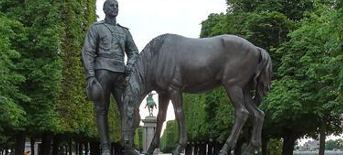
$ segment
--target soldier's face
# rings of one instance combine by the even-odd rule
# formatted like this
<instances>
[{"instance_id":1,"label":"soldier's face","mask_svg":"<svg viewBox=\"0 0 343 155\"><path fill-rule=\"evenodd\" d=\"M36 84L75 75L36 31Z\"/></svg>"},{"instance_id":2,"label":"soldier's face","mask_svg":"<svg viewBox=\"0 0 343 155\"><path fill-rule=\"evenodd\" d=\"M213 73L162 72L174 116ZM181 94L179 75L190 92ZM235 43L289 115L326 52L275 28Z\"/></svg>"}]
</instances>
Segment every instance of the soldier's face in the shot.
<instances>
[{"instance_id":1,"label":"soldier's face","mask_svg":"<svg viewBox=\"0 0 343 155\"><path fill-rule=\"evenodd\" d=\"M104 4L104 5L103 9L105 13L107 16L116 17L118 14L118 2L115 0L106 0Z\"/></svg>"}]
</instances>

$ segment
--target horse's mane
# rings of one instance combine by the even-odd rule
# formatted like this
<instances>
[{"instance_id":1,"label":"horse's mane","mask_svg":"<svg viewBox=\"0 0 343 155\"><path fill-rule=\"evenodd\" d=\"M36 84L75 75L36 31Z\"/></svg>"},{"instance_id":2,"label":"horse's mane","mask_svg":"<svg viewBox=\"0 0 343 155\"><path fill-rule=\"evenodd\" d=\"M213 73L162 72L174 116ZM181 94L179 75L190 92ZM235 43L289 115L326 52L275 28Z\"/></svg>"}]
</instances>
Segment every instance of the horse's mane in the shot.
<instances>
[{"instance_id":1,"label":"horse's mane","mask_svg":"<svg viewBox=\"0 0 343 155\"><path fill-rule=\"evenodd\" d=\"M137 94L135 95L137 95L146 90L145 86L147 81L146 77L148 72L151 71L151 64L154 65L151 61L152 57L156 55L160 50L161 49L165 39L168 35L169 34L163 34L151 40L144 48L139 54L134 63L131 74L130 75L128 81L128 87L132 94L129 95ZM137 98L133 99L137 101ZM139 97L137 96L131 96L134 97Z\"/></svg>"},{"instance_id":2,"label":"horse's mane","mask_svg":"<svg viewBox=\"0 0 343 155\"><path fill-rule=\"evenodd\" d=\"M142 59L146 58L147 55L151 55L151 56L156 54L161 49L166 37L171 34L164 34L162 35L161 35L157 37L156 37L149 42L144 48L140 54L139 57L141 60L142 62Z\"/></svg>"},{"instance_id":3,"label":"horse's mane","mask_svg":"<svg viewBox=\"0 0 343 155\"><path fill-rule=\"evenodd\" d=\"M139 54L134 63L133 68L133 74L137 73L138 72L146 72L146 69L149 69L149 64L151 64L151 61L152 57L156 55L160 50L161 49L165 39L169 34L164 34L157 37L156 37L149 42Z\"/></svg>"}]
</instances>

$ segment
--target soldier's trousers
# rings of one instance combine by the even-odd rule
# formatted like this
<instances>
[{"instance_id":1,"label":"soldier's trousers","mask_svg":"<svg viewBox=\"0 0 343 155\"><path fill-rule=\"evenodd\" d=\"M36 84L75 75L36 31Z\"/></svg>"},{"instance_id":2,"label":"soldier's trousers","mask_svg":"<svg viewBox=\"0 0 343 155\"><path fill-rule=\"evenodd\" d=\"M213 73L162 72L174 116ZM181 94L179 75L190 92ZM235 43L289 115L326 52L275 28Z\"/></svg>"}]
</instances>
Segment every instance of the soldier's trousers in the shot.
<instances>
[{"instance_id":1,"label":"soldier's trousers","mask_svg":"<svg viewBox=\"0 0 343 155\"><path fill-rule=\"evenodd\" d=\"M96 118L97 128L99 133L101 145L102 149L109 149L110 145L109 135L108 130L108 112L111 93L117 103L118 109L122 114L122 105L121 97L125 88L125 83L124 85L125 77L124 73L114 72L113 72L106 70L96 70L95 74L96 78L102 86L104 98L96 101L94 101L94 105L96 113Z\"/></svg>"},{"instance_id":2,"label":"soldier's trousers","mask_svg":"<svg viewBox=\"0 0 343 155\"><path fill-rule=\"evenodd\" d=\"M108 129L108 112L110 101L110 100L111 93L117 103L118 107L118 109L121 114L121 108L123 104L122 105L121 97L123 93L125 88L124 83L125 77L124 73L114 72L113 72L106 70L96 70L95 72L95 76L101 85L103 89L103 92L104 98L99 99L101 100L94 101L94 105L96 114L96 121L99 134L100 138L101 147L104 149L109 149L110 143Z\"/></svg>"}]
</instances>

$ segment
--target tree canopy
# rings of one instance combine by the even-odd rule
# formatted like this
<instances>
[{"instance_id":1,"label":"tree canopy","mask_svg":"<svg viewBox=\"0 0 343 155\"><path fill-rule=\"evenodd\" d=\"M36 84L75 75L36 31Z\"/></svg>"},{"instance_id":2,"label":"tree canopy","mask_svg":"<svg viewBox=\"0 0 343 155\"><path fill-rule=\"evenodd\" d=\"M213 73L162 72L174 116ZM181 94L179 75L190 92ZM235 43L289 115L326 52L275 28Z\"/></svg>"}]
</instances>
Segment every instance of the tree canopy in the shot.
<instances>
[{"instance_id":1,"label":"tree canopy","mask_svg":"<svg viewBox=\"0 0 343 155\"><path fill-rule=\"evenodd\" d=\"M36 139L40 138L44 140L44 136L49 135L53 136L62 135L73 138L81 137L85 140L90 139L94 139L98 141L93 114L93 106L91 102L86 99L83 68L80 56L85 33L90 25L96 20L95 9L95 0L78 1L74 0L60 1L48 1L44 0L28 1L19 1L1 0L0 5L0 49L1 53L0 58L0 151L2 144L10 144L17 135ZM115 103L111 107L110 125L111 137L113 141L118 142L120 138L120 130L119 116ZM9 148L12 146L5 146Z\"/></svg>"}]
</instances>

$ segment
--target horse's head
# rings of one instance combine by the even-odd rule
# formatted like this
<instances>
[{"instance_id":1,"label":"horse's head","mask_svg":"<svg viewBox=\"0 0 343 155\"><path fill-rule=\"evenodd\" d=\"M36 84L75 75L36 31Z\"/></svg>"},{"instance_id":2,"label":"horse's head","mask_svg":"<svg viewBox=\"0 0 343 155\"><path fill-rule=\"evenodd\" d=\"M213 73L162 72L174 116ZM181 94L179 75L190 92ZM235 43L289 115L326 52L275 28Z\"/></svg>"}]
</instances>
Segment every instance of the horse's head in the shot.
<instances>
[{"instance_id":1,"label":"horse's head","mask_svg":"<svg viewBox=\"0 0 343 155\"><path fill-rule=\"evenodd\" d=\"M136 128L139 124L140 118L138 109L139 109L141 94L141 89L142 85L137 79L135 76L135 73L132 73L128 79L127 84L127 85L123 94L122 99L123 105L121 111L122 109L122 118L121 123L122 121L122 143L125 148L130 149L133 147L134 132Z\"/></svg>"},{"instance_id":2,"label":"horse's head","mask_svg":"<svg viewBox=\"0 0 343 155\"><path fill-rule=\"evenodd\" d=\"M122 144L125 148L129 149L133 147L132 142L133 144L133 133L135 129L134 128L134 105L134 95L131 90L129 85L128 85L123 94L122 99L123 103L122 110L122 121L121 119L122 127Z\"/></svg>"},{"instance_id":3,"label":"horse's head","mask_svg":"<svg viewBox=\"0 0 343 155\"><path fill-rule=\"evenodd\" d=\"M149 85L149 83L147 83L145 71L144 66L145 66L141 61L137 60L136 61L132 69L132 71L130 75L127 79L127 84L125 89L123 93L122 99L123 105L121 111L122 109L122 139L123 147L124 145L127 149L131 149L133 145L134 133L135 130L138 126L140 121L139 110L140 103L141 103L147 93L151 91Z\"/></svg>"}]
</instances>

